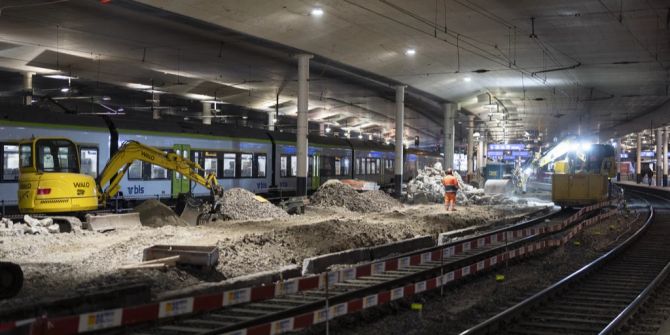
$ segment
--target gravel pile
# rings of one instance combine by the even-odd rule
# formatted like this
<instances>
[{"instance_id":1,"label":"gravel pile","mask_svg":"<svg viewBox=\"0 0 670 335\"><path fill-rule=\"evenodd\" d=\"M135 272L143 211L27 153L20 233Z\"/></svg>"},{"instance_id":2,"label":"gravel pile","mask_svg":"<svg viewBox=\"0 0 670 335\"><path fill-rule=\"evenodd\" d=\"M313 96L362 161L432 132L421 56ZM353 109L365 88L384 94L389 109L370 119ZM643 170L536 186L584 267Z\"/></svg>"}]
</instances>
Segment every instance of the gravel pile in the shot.
<instances>
[{"instance_id":1,"label":"gravel pile","mask_svg":"<svg viewBox=\"0 0 670 335\"><path fill-rule=\"evenodd\" d=\"M269 202L263 202L256 199L255 194L244 189L240 188L232 188L224 192L224 196L222 204L222 214L229 219L236 220L248 220L268 218L281 218L290 216L285 211Z\"/></svg>"},{"instance_id":2,"label":"gravel pile","mask_svg":"<svg viewBox=\"0 0 670 335\"><path fill-rule=\"evenodd\" d=\"M134 209L140 213L140 220L143 226L153 227L174 226L188 226L188 223L183 220L169 207L158 200L154 199L150 199L143 202Z\"/></svg>"},{"instance_id":3,"label":"gravel pile","mask_svg":"<svg viewBox=\"0 0 670 335\"><path fill-rule=\"evenodd\" d=\"M321 186L310 198L310 204L319 207L339 207L346 208L352 211L365 213L372 212L380 212L390 210L402 205L382 191L368 191L359 193L348 185L342 183L338 180L329 180Z\"/></svg>"}]
</instances>

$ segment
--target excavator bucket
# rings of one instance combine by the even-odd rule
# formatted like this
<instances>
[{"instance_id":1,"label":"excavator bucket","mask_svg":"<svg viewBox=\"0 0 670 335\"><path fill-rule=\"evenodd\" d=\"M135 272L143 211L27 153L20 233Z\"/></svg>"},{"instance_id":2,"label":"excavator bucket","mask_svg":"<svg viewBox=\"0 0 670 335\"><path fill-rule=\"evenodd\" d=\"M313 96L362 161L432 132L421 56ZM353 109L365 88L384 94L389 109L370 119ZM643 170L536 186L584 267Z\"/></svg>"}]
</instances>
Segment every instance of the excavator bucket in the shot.
<instances>
[{"instance_id":1,"label":"excavator bucket","mask_svg":"<svg viewBox=\"0 0 670 335\"><path fill-rule=\"evenodd\" d=\"M193 226L200 225L211 221L215 221L220 219L224 219L224 215L220 211L221 206L217 203L213 203L201 200L190 196L186 194L182 194L178 200L178 204L177 208L182 210L180 217L183 220Z\"/></svg>"},{"instance_id":2,"label":"excavator bucket","mask_svg":"<svg viewBox=\"0 0 670 335\"><path fill-rule=\"evenodd\" d=\"M508 194L514 192L514 186L512 180L508 179L490 179L486 181L484 186L484 190L486 194Z\"/></svg>"}]
</instances>

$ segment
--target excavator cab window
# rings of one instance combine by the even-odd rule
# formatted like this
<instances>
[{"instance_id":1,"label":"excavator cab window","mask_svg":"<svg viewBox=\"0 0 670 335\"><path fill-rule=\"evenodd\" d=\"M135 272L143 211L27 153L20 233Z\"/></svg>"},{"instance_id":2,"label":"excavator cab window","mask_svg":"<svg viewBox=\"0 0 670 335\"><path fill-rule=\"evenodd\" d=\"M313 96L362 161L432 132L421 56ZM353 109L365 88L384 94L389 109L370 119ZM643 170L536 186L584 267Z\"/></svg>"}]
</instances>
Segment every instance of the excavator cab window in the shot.
<instances>
[{"instance_id":1,"label":"excavator cab window","mask_svg":"<svg viewBox=\"0 0 670 335\"><path fill-rule=\"evenodd\" d=\"M41 172L56 172L79 173L78 154L76 146L72 142L62 139L38 139L35 144L37 170Z\"/></svg>"}]
</instances>

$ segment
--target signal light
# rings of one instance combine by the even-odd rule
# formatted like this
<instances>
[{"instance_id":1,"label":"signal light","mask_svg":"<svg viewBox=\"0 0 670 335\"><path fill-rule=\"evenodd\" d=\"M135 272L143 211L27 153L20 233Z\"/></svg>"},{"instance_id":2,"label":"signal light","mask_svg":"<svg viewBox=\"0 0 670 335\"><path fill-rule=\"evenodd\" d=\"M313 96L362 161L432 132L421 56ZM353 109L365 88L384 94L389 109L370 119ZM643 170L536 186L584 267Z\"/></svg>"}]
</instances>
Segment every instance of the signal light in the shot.
<instances>
[{"instance_id":1,"label":"signal light","mask_svg":"<svg viewBox=\"0 0 670 335\"><path fill-rule=\"evenodd\" d=\"M37 195L47 195L51 193L51 189L49 188L38 188L37 191Z\"/></svg>"}]
</instances>

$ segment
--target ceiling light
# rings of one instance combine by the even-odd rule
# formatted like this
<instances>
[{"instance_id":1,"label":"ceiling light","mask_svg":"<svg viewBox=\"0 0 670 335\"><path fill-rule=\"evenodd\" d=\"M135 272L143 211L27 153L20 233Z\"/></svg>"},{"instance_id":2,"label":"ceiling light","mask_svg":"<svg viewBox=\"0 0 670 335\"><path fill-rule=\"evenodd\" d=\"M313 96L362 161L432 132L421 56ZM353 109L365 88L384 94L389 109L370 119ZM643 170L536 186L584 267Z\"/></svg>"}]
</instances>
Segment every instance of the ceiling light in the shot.
<instances>
[{"instance_id":1,"label":"ceiling light","mask_svg":"<svg viewBox=\"0 0 670 335\"><path fill-rule=\"evenodd\" d=\"M143 84L135 83L128 83L126 86L130 88L136 89L140 89L145 90L153 88L151 87L153 86Z\"/></svg>"},{"instance_id":2,"label":"ceiling light","mask_svg":"<svg viewBox=\"0 0 670 335\"><path fill-rule=\"evenodd\" d=\"M147 89L145 90L144 91L144 92L154 94L163 94L167 92L164 91L152 89Z\"/></svg>"},{"instance_id":3,"label":"ceiling light","mask_svg":"<svg viewBox=\"0 0 670 335\"><path fill-rule=\"evenodd\" d=\"M312 16L319 17L323 15L324 13L323 9L322 8L316 7L317 8L313 8L310 13Z\"/></svg>"},{"instance_id":4,"label":"ceiling light","mask_svg":"<svg viewBox=\"0 0 670 335\"><path fill-rule=\"evenodd\" d=\"M102 99L104 101L110 101L111 99L111 97L107 96L103 96Z\"/></svg>"},{"instance_id":5,"label":"ceiling light","mask_svg":"<svg viewBox=\"0 0 670 335\"><path fill-rule=\"evenodd\" d=\"M68 80L74 79L78 79L77 77L73 76L64 75L60 74L54 74L52 75L46 75L45 77L53 79Z\"/></svg>"},{"instance_id":6,"label":"ceiling light","mask_svg":"<svg viewBox=\"0 0 670 335\"><path fill-rule=\"evenodd\" d=\"M206 95L189 93L185 95L191 99L200 100L211 100L214 98Z\"/></svg>"},{"instance_id":7,"label":"ceiling light","mask_svg":"<svg viewBox=\"0 0 670 335\"><path fill-rule=\"evenodd\" d=\"M471 81L471 77L465 77L462 79L466 82L470 82Z\"/></svg>"},{"instance_id":8,"label":"ceiling light","mask_svg":"<svg viewBox=\"0 0 670 335\"><path fill-rule=\"evenodd\" d=\"M242 119L246 120L247 118L248 120L248 116L242 116Z\"/></svg>"},{"instance_id":9,"label":"ceiling light","mask_svg":"<svg viewBox=\"0 0 670 335\"><path fill-rule=\"evenodd\" d=\"M416 50L412 48L405 50L405 54L409 56L412 56L416 54Z\"/></svg>"},{"instance_id":10,"label":"ceiling light","mask_svg":"<svg viewBox=\"0 0 670 335\"><path fill-rule=\"evenodd\" d=\"M327 133L330 133L331 131L331 129L328 125L325 129L326 134Z\"/></svg>"},{"instance_id":11,"label":"ceiling light","mask_svg":"<svg viewBox=\"0 0 670 335\"><path fill-rule=\"evenodd\" d=\"M363 135L361 134L359 134L358 137L359 139L363 139Z\"/></svg>"},{"instance_id":12,"label":"ceiling light","mask_svg":"<svg viewBox=\"0 0 670 335\"><path fill-rule=\"evenodd\" d=\"M65 88L61 88L60 90L62 93L66 93L69 92L70 89L66 87Z\"/></svg>"}]
</instances>

